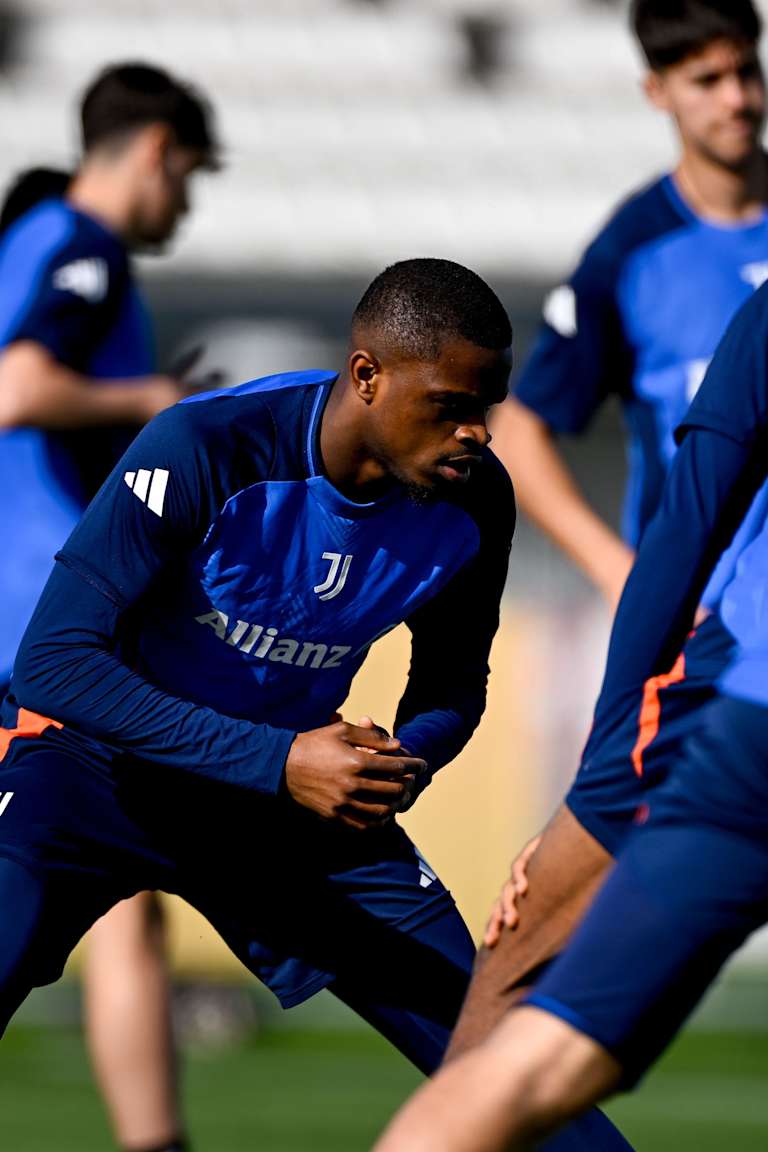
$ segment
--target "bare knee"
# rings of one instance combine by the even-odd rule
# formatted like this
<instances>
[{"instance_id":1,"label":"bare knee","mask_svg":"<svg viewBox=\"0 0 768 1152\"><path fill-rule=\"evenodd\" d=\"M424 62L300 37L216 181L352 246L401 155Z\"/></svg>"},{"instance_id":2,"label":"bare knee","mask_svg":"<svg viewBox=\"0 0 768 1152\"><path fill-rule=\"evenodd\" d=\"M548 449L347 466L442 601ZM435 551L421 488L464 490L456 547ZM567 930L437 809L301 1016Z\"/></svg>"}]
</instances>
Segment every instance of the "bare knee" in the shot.
<instances>
[{"instance_id":1,"label":"bare knee","mask_svg":"<svg viewBox=\"0 0 768 1152\"><path fill-rule=\"evenodd\" d=\"M514 929L504 928L496 944L491 948L482 947L476 959L472 981L446 1055L449 1062L483 1041L522 997L525 987L533 981L543 965L559 952L578 923L611 862L611 857L563 806L558 812L545 831L528 867L529 888L519 907L520 920Z\"/></svg>"}]
</instances>

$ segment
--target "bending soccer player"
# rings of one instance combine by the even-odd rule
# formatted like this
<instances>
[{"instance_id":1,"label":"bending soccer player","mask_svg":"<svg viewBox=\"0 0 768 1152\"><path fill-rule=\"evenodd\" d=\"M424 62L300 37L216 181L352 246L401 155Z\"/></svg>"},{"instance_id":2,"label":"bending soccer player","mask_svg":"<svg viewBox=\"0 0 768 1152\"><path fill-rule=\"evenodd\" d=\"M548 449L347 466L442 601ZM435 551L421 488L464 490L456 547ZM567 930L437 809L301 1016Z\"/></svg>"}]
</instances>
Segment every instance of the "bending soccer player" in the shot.
<instances>
[{"instance_id":1,"label":"bending soccer player","mask_svg":"<svg viewBox=\"0 0 768 1152\"><path fill-rule=\"evenodd\" d=\"M514 519L511 485L487 447L487 408L506 394L511 333L505 310L484 282L463 267L440 259L395 264L372 283L356 310L346 371L276 376L171 408L139 435L61 552L20 649L4 714L3 788L14 793L0 821L0 906L4 918L0 1005L4 1023L32 985L56 978L71 946L90 923L115 901L145 887L177 892L204 913L246 965L290 1007L327 985L428 1072L438 1064L463 996L475 949L450 896L393 819L461 749L481 717ZM412 662L393 737L331 719L374 640L404 619L413 632ZM598 1112L558 1149L625 1146Z\"/></svg>"},{"instance_id":2,"label":"bending soccer player","mask_svg":"<svg viewBox=\"0 0 768 1152\"><path fill-rule=\"evenodd\" d=\"M503 1152L530 1147L563 1122L616 1089L632 1086L668 1043L728 957L768 916L768 724L768 666L766 481L768 455L768 287L763 287L740 311L719 348L702 387L677 434L681 442L658 513L648 529L619 606L593 729L568 805L608 837L622 807L620 775L605 772L625 736L625 717L643 711L647 722L634 754L646 800L615 866L565 951L480 1044L449 1062L432 1083L409 1103L376 1147L379 1152ZM725 587L717 610L686 640L702 591L719 563ZM660 687L678 688L675 741L656 746ZM687 674L698 686L685 702ZM531 861L545 850L546 835Z\"/></svg>"},{"instance_id":3,"label":"bending soccer player","mask_svg":"<svg viewBox=\"0 0 768 1152\"><path fill-rule=\"evenodd\" d=\"M547 296L541 333L510 398L493 417L494 448L511 473L519 506L582 570L615 609L640 538L655 511L674 450L673 429L683 417L715 349L733 315L768 275L768 171L762 145L766 91L758 54L760 20L750 0L632 0L632 29L650 68L643 87L650 103L668 116L679 154L673 171L629 195L589 245L571 279ZM610 393L620 398L627 435L628 478L620 536L599 515L578 487L558 447L557 437L580 435Z\"/></svg>"},{"instance_id":4,"label":"bending soccer player","mask_svg":"<svg viewBox=\"0 0 768 1152\"><path fill-rule=\"evenodd\" d=\"M651 101L669 113L681 148L676 170L629 199L590 246L570 283L550 297L546 324L512 399L500 407L496 427L499 456L509 464L521 505L586 570L612 603L617 602L635 547L656 508L674 451L673 428L682 418L728 321L768 272L767 165L761 142L765 111L765 85L757 53L760 23L750 0L678 0L634 0L632 24L650 68L645 87ZM684 684L672 669L677 652L648 686L645 712L630 700L612 739L597 756L589 751L589 769L546 829L543 845L531 856L532 843L522 854L491 915L477 973L449 1049L452 1056L482 1039L544 962L557 952L583 914L656 774L649 764L678 739L677 713L712 694L708 671L699 682L689 661ZM621 394L630 435L629 474L622 541L596 517L566 475L551 434L578 432L611 389ZM715 607L722 592L725 564L702 593L704 605ZM644 748L651 731L645 722L659 701L662 715L650 749Z\"/></svg>"}]
</instances>

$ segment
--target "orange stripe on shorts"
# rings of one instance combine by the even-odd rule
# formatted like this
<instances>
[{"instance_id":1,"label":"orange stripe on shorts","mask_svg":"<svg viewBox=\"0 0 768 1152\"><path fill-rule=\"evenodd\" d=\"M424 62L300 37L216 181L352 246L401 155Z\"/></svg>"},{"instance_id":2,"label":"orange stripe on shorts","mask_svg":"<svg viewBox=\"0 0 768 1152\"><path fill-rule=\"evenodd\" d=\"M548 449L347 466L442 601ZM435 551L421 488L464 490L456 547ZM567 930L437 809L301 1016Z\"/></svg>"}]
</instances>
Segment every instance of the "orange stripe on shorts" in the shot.
<instances>
[{"instance_id":1,"label":"orange stripe on shorts","mask_svg":"<svg viewBox=\"0 0 768 1152\"><path fill-rule=\"evenodd\" d=\"M637 739L632 752L632 763L637 777L643 777L643 754L658 734L661 709L659 695L660 690L685 679L685 657L681 652L669 673L653 677L645 682L639 718Z\"/></svg>"},{"instance_id":2,"label":"orange stripe on shorts","mask_svg":"<svg viewBox=\"0 0 768 1152\"><path fill-rule=\"evenodd\" d=\"M53 726L58 729L63 729L62 723L23 708L18 708L17 727L13 729L0 728L0 763L4 759L12 740L18 737L27 738L39 736L46 728Z\"/></svg>"}]
</instances>

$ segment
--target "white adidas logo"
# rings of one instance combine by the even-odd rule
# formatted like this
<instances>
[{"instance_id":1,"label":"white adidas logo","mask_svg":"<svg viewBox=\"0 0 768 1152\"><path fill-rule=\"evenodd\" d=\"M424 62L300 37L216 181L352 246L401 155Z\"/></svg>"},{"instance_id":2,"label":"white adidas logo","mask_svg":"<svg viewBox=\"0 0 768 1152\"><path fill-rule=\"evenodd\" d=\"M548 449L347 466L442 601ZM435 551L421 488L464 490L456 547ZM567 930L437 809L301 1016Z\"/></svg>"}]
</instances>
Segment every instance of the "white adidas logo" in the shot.
<instances>
[{"instance_id":1,"label":"white adidas logo","mask_svg":"<svg viewBox=\"0 0 768 1152\"><path fill-rule=\"evenodd\" d=\"M136 472L127 471L124 476L124 481L137 497L152 511L160 517L162 516L164 500L169 476L169 470L156 468L152 470L140 469Z\"/></svg>"},{"instance_id":2,"label":"white adidas logo","mask_svg":"<svg viewBox=\"0 0 768 1152\"><path fill-rule=\"evenodd\" d=\"M437 875L430 866L421 854L418 849L415 849L420 875L419 883L422 888L428 887L438 879Z\"/></svg>"},{"instance_id":3,"label":"white adidas logo","mask_svg":"<svg viewBox=\"0 0 768 1152\"><path fill-rule=\"evenodd\" d=\"M575 292L570 285L562 285L549 292L544 301L542 311L543 317L547 324L564 338L572 338L576 336L578 331L577 316L577 304Z\"/></svg>"},{"instance_id":4,"label":"white adidas logo","mask_svg":"<svg viewBox=\"0 0 768 1152\"><path fill-rule=\"evenodd\" d=\"M757 261L741 267L740 272L741 278L757 291L768 279L768 261Z\"/></svg>"},{"instance_id":5,"label":"white adidas logo","mask_svg":"<svg viewBox=\"0 0 768 1152\"><path fill-rule=\"evenodd\" d=\"M98 302L106 296L108 284L108 269L106 260L99 258L77 260L56 270L53 277L54 288L70 292L94 303Z\"/></svg>"}]
</instances>

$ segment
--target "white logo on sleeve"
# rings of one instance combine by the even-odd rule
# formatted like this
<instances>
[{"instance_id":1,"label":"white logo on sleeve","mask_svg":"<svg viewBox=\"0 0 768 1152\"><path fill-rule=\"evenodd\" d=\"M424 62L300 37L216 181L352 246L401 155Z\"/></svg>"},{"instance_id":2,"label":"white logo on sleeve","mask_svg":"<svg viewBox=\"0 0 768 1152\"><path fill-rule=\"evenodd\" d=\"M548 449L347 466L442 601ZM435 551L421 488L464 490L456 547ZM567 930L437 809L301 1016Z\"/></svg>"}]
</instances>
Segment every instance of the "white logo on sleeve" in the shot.
<instances>
[{"instance_id":1,"label":"white logo on sleeve","mask_svg":"<svg viewBox=\"0 0 768 1152\"><path fill-rule=\"evenodd\" d=\"M747 264L741 267L740 274L742 279L756 290L760 288L768 279L768 261L759 261Z\"/></svg>"},{"instance_id":2,"label":"white logo on sleeve","mask_svg":"<svg viewBox=\"0 0 768 1152\"><path fill-rule=\"evenodd\" d=\"M686 367L686 399L688 403L692 402L702 384L710 363L710 359L698 359L687 362Z\"/></svg>"},{"instance_id":3,"label":"white logo on sleeve","mask_svg":"<svg viewBox=\"0 0 768 1152\"><path fill-rule=\"evenodd\" d=\"M108 266L103 258L84 258L60 267L53 274L53 284L55 288L75 294L93 303L97 303L106 297L108 285Z\"/></svg>"},{"instance_id":4,"label":"white logo on sleeve","mask_svg":"<svg viewBox=\"0 0 768 1152\"><path fill-rule=\"evenodd\" d=\"M4 813L10 802L14 794L13 790L4 793L0 793L0 816Z\"/></svg>"},{"instance_id":5,"label":"white logo on sleeve","mask_svg":"<svg viewBox=\"0 0 768 1152\"><path fill-rule=\"evenodd\" d=\"M140 469L136 472L127 471L124 476L124 481L133 492L152 512L161 518L163 511L163 507L169 475L169 470L156 468L152 470Z\"/></svg>"},{"instance_id":6,"label":"white logo on sleeve","mask_svg":"<svg viewBox=\"0 0 768 1152\"><path fill-rule=\"evenodd\" d=\"M568 285L561 285L550 292L545 299L542 310L544 319L557 333L566 338L573 338L577 333L577 305L575 291Z\"/></svg>"},{"instance_id":7,"label":"white logo on sleeve","mask_svg":"<svg viewBox=\"0 0 768 1152\"><path fill-rule=\"evenodd\" d=\"M332 599L339 595L344 587L353 557L351 554L344 555L332 552L322 552L322 559L331 562L327 578L321 583L313 587L313 591L324 601Z\"/></svg>"}]
</instances>

